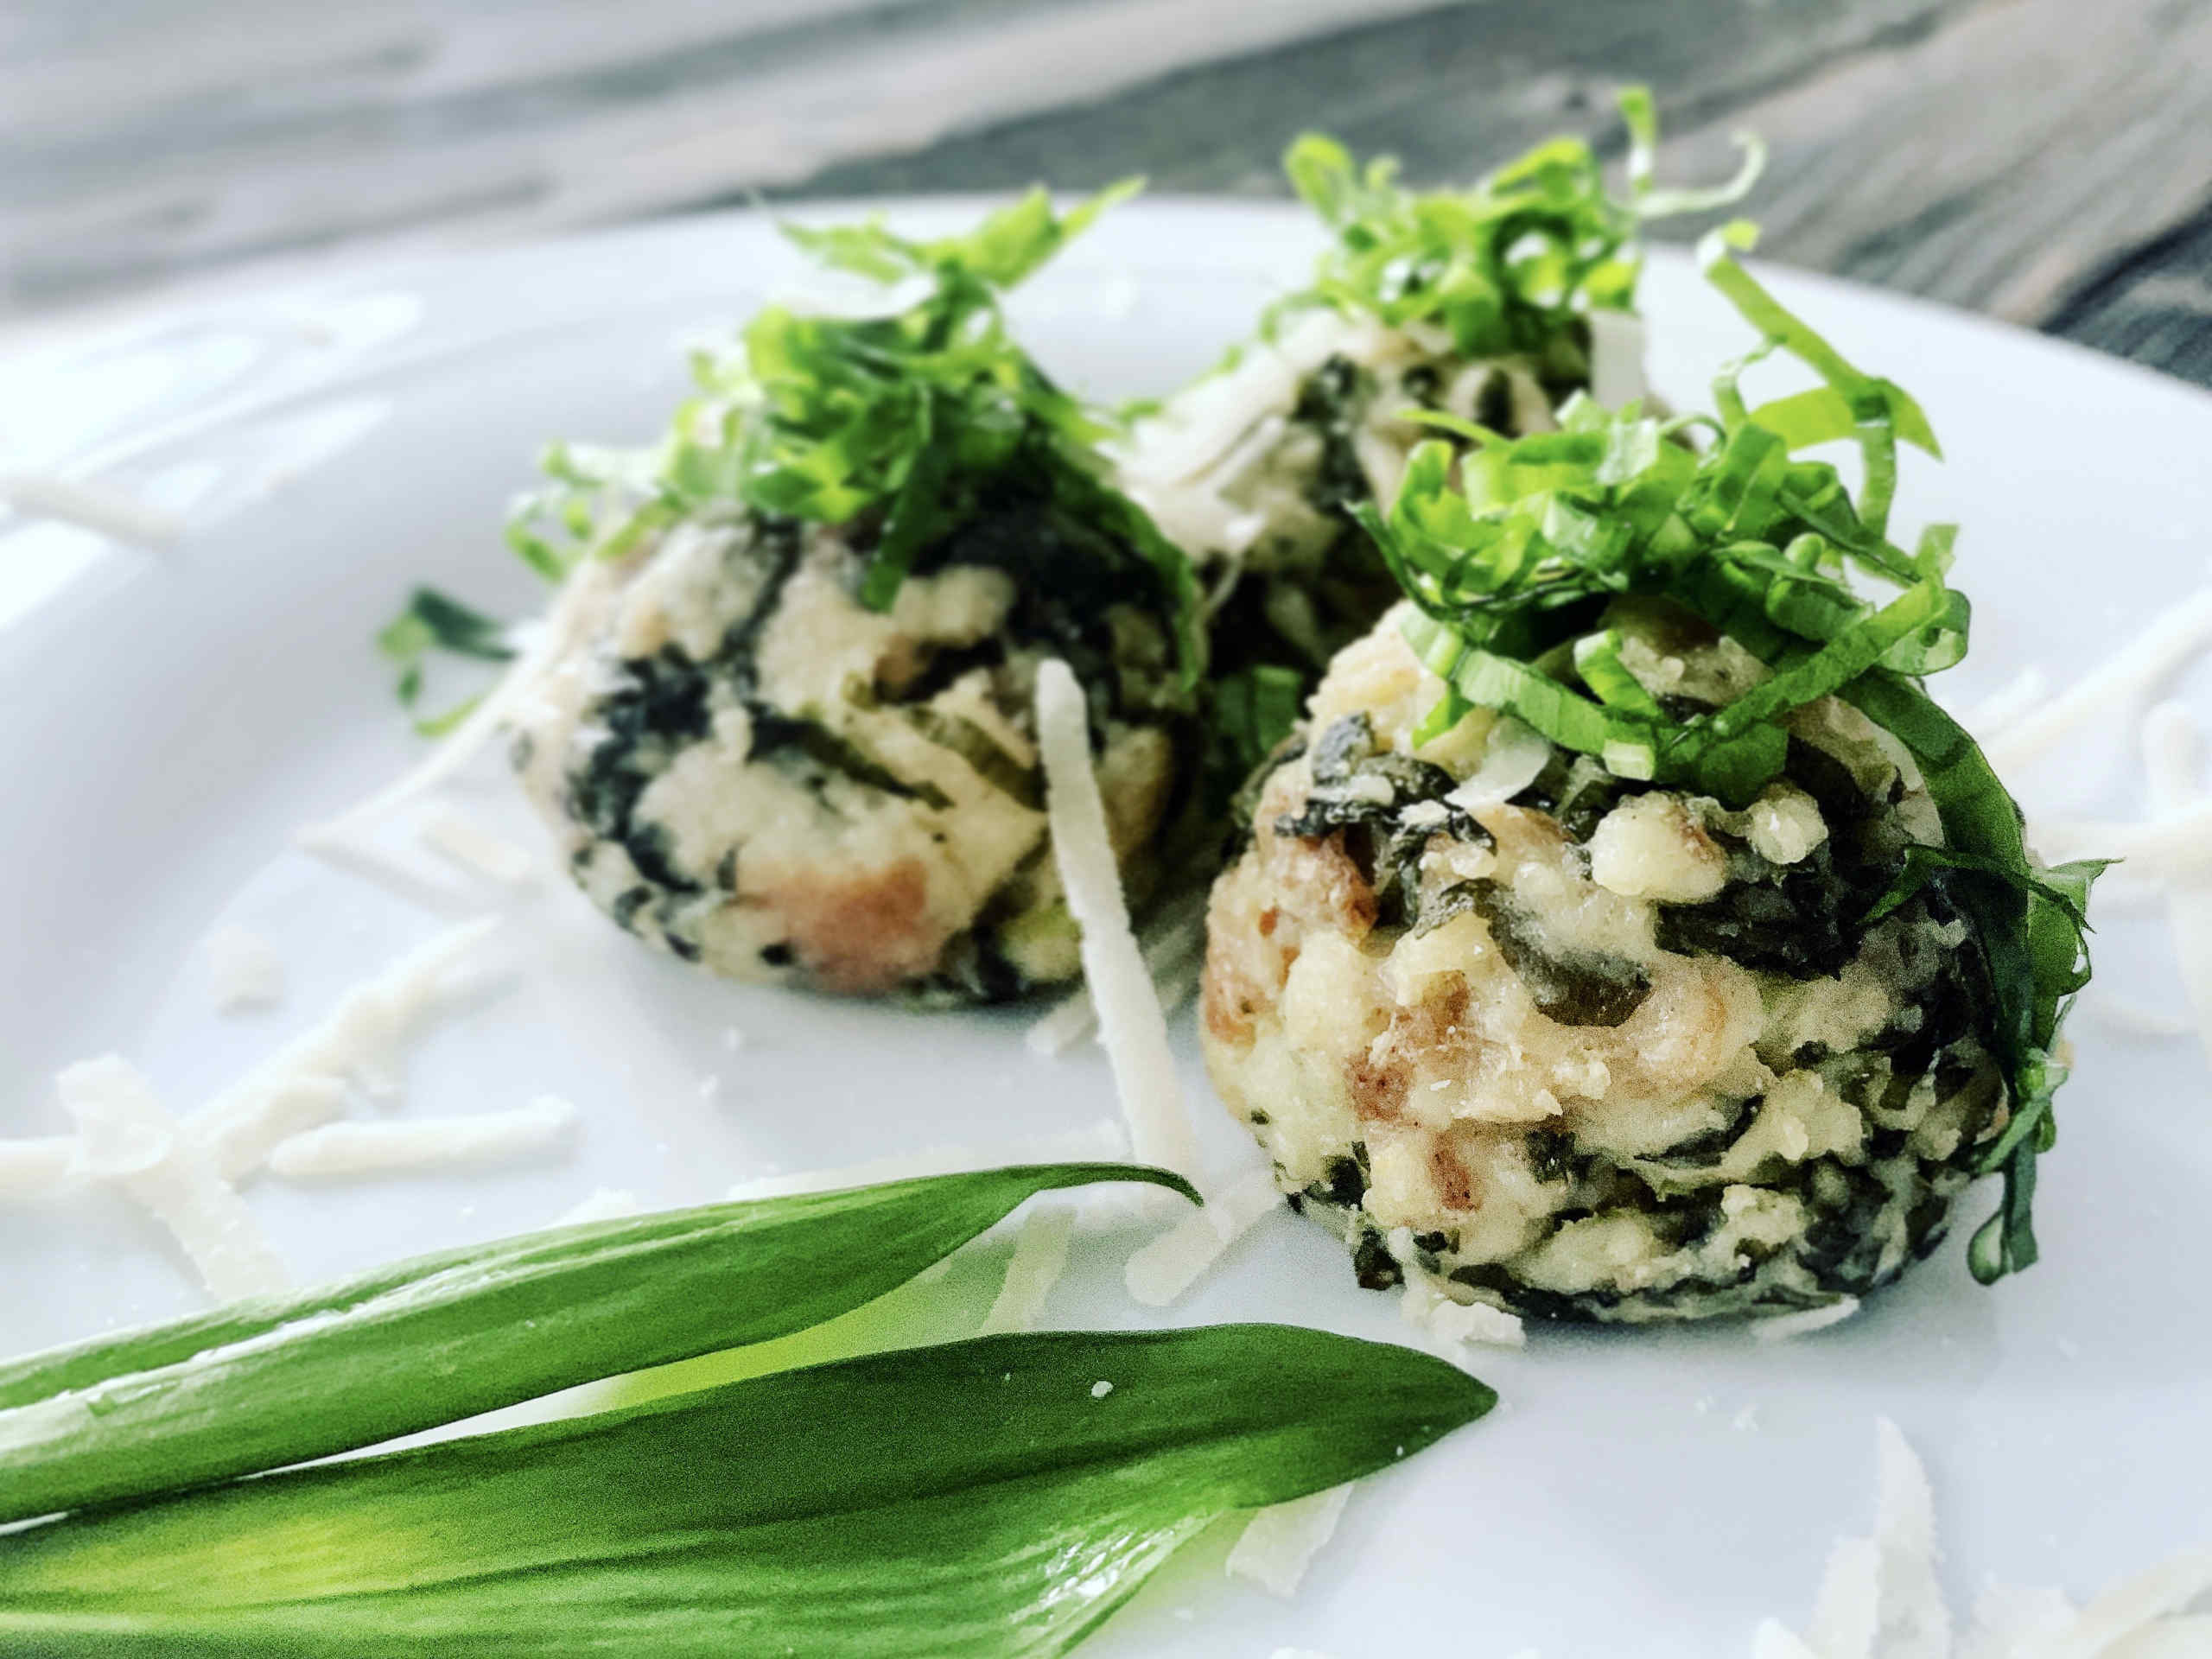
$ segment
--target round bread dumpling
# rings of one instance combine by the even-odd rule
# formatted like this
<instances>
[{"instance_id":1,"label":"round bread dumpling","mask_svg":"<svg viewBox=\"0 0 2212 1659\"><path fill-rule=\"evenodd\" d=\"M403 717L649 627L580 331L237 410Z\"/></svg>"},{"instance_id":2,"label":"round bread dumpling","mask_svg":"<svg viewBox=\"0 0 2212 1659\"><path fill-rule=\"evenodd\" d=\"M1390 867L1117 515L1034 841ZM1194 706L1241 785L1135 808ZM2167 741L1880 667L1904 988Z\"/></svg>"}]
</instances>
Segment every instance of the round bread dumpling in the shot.
<instances>
[{"instance_id":1,"label":"round bread dumpling","mask_svg":"<svg viewBox=\"0 0 2212 1659\"><path fill-rule=\"evenodd\" d=\"M1370 315L1313 310L1276 338L1254 341L1232 365L1193 384L1138 424L1119 456L1121 482L1223 597L1212 625L1217 669L1232 669L1253 658L1310 664L1314 673L1394 602L1400 590L1371 541L1350 516L1351 505L1392 501L1414 445L1438 432L1418 419L1423 410L1446 414L1513 435L1555 430L1555 408L1591 385L1591 321L1572 316L1557 326L1544 353L1472 358L1456 350L1450 333L1432 323L1389 327ZM1605 318L1610 348L1638 372L1633 323L1616 313Z\"/></svg>"},{"instance_id":2,"label":"round bread dumpling","mask_svg":"<svg viewBox=\"0 0 2212 1659\"><path fill-rule=\"evenodd\" d=\"M1991 976L1976 933L1932 887L1871 922L1914 842L1940 842L1940 820L1905 750L1848 706L1826 698L1791 715L1783 774L1741 806L1617 777L1510 719L1478 709L1424 747L1411 734L1443 691L1403 640L1395 614L1338 658L1311 703L1309 721L1254 785L1248 842L1211 893L1202 1033L1214 1083L1264 1149L1292 1202L1344 1234L1361 1284L1380 1288L1418 1275L1449 1296L1548 1318L1639 1322L1815 1307L1884 1285L1937 1243L1978 1153L2008 1121L2008 1088L1993 1057ZM1611 607L1624 667L1679 709L1725 705L1768 673L1758 662L1684 613L1641 601Z\"/></svg>"},{"instance_id":3,"label":"round bread dumpling","mask_svg":"<svg viewBox=\"0 0 2212 1659\"><path fill-rule=\"evenodd\" d=\"M925 550L886 612L867 608L859 598L871 535L735 508L683 521L621 560L587 567L569 647L519 721L514 760L530 793L557 832L575 882L618 923L652 945L728 976L854 994L900 993L954 1001L1004 1000L1078 972L1077 939L1052 859L1031 706L1036 666L1049 656L1066 659L1088 693L1096 770L1125 879L1135 898L1152 887L1154 841L1178 803L1189 744L1173 631L1173 598L1141 561L1052 505L1014 505L978 515Z\"/></svg>"}]
</instances>

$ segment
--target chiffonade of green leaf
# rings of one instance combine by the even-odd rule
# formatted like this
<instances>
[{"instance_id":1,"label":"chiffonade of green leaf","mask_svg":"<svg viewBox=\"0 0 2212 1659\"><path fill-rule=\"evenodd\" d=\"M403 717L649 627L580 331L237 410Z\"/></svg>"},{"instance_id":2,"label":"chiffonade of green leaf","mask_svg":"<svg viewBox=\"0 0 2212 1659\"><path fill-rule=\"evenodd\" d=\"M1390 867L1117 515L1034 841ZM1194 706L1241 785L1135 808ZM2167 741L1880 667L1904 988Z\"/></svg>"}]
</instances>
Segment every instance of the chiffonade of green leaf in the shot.
<instances>
[{"instance_id":1,"label":"chiffonade of green leaf","mask_svg":"<svg viewBox=\"0 0 2212 1659\"><path fill-rule=\"evenodd\" d=\"M1745 194L1763 168L1764 149L1755 137L1738 136L1745 160L1737 178L1711 189L1660 190L1652 182L1656 116L1648 89L1630 86L1619 97L1630 141L1628 192L1619 198L1607 189L1601 162L1590 143L1574 137L1548 140L1462 190L1413 191L1398 183L1395 158L1377 157L1361 168L1340 143L1318 132L1300 136L1285 153L1284 169L1294 188L1333 233L1310 289L1287 302L1370 314L1387 325L1427 324L1445 328L1463 357L1527 354L1546 363L1580 351L1562 332L1589 309L1631 310L1642 260L1640 227L1649 219L1724 207Z\"/></svg>"},{"instance_id":2,"label":"chiffonade of green leaf","mask_svg":"<svg viewBox=\"0 0 2212 1659\"><path fill-rule=\"evenodd\" d=\"M815 1659L1024 1659L1066 1652L1178 1547L1221 1513L1292 1499L1389 1466L1490 1409L1493 1392L1433 1356L1296 1327L1229 1325L1170 1332L1023 1334L887 1353L754 1379L639 1408L289 1473L112 1513L59 1522L0 1542L0 1654L392 1656L687 1659L792 1653Z\"/></svg>"},{"instance_id":3,"label":"chiffonade of green leaf","mask_svg":"<svg viewBox=\"0 0 2212 1659\"><path fill-rule=\"evenodd\" d=\"M1105 1181L1143 1181L1197 1197L1178 1176L1138 1166L1073 1164L1003 1168L583 1224L421 1258L294 1297L241 1302L194 1319L105 1338L0 1366L0 1519L12 1520L167 1491L369 1446L589 1381L805 1330L876 1299L979 1235L1038 1192Z\"/></svg>"}]
</instances>

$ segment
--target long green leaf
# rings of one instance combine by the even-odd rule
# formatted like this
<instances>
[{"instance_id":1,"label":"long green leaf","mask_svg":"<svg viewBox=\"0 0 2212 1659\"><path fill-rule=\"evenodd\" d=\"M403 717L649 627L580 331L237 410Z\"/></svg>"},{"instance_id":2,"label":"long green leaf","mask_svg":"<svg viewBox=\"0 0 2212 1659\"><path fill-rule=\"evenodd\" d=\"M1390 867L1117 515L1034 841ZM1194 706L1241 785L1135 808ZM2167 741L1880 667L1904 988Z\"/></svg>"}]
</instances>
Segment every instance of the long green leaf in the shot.
<instances>
[{"instance_id":1,"label":"long green leaf","mask_svg":"<svg viewBox=\"0 0 2212 1659\"><path fill-rule=\"evenodd\" d=\"M1037 1192L1103 1181L1141 1181L1196 1195L1178 1176L1120 1164L1033 1166L916 1179L848 1191L717 1205L557 1230L419 1259L291 1298L246 1301L187 1320L97 1340L0 1367L0 1520L168 1491L360 1447L602 1377L804 1330L875 1299L984 1231Z\"/></svg>"},{"instance_id":2,"label":"long green leaf","mask_svg":"<svg viewBox=\"0 0 2212 1659\"><path fill-rule=\"evenodd\" d=\"M67 1520L0 1543L0 1655L234 1655L370 1659L451 1653L482 1659L718 1659L771 1653L819 1659L1023 1659L1064 1653L1116 1606L1179 1545L1223 1512L1287 1500L1387 1467L1489 1409L1492 1391L1429 1355L1294 1327L1245 1325L1160 1333L1020 1335L874 1356L753 1380L645 1407L273 1477L103 1516Z\"/></svg>"}]
</instances>

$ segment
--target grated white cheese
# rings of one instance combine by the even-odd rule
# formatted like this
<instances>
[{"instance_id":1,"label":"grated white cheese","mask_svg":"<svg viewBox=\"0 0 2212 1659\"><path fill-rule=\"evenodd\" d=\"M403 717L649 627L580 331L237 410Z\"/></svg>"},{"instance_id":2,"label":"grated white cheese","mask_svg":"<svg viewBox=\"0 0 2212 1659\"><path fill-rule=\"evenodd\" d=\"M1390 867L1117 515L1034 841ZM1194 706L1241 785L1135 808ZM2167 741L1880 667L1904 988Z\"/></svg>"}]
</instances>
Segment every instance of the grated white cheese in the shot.
<instances>
[{"instance_id":1,"label":"grated white cheese","mask_svg":"<svg viewBox=\"0 0 2212 1659\"><path fill-rule=\"evenodd\" d=\"M1833 1326L1856 1313L1859 1306L1859 1299L1846 1295L1832 1304L1758 1319L1751 1327L1754 1338L1764 1344L1787 1340Z\"/></svg>"},{"instance_id":2,"label":"grated white cheese","mask_svg":"<svg viewBox=\"0 0 2212 1659\"><path fill-rule=\"evenodd\" d=\"M1118 1161L1128 1156L1126 1132L1116 1121L1102 1117L1083 1129L1047 1135L1022 1137L988 1147L941 1145L845 1166L762 1177L733 1185L727 1195L731 1201L749 1201L850 1188L884 1182L1025 1164L1064 1161Z\"/></svg>"},{"instance_id":3,"label":"grated white cheese","mask_svg":"<svg viewBox=\"0 0 2212 1659\"><path fill-rule=\"evenodd\" d=\"M2111 1659L2121 1643L2144 1642L2160 1621L2183 1611L2212 1591L2212 1547L2202 1547L2183 1553L2117 1584L2094 1598L2066 1631L2023 1649L2018 1659Z\"/></svg>"},{"instance_id":4,"label":"grated white cheese","mask_svg":"<svg viewBox=\"0 0 2212 1659\"><path fill-rule=\"evenodd\" d=\"M285 980L283 961L270 941L242 925L226 925L211 931L202 946L216 1010L224 1014L275 1005L283 1000Z\"/></svg>"},{"instance_id":5,"label":"grated white cheese","mask_svg":"<svg viewBox=\"0 0 2212 1659\"><path fill-rule=\"evenodd\" d=\"M1081 956L1136 1159L1192 1176L1198 1166L1196 1139L1185 1106L1164 1016L1129 923L1096 779L1092 768L1085 696L1070 668L1054 658L1039 665L1036 690L1036 721L1047 787L1047 811L1054 856L1071 911L1081 931Z\"/></svg>"},{"instance_id":6,"label":"grated white cheese","mask_svg":"<svg viewBox=\"0 0 2212 1659\"><path fill-rule=\"evenodd\" d=\"M644 1207L637 1193L632 1190L599 1187L549 1224L556 1228L626 1218L639 1214Z\"/></svg>"},{"instance_id":7,"label":"grated white cheese","mask_svg":"<svg viewBox=\"0 0 2212 1659\"><path fill-rule=\"evenodd\" d=\"M1094 1383L1090 1389L1091 1397L1095 1400L1103 1400L1114 1391L1114 1384L1109 1380L1101 1379Z\"/></svg>"},{"instance_id":8,"label":"grated white cheese","mask_svg":"<svg viewBox=\"0 0 2212 1659\"><path fill-rule=\"evenodd\" d=\"M1067 1205L1033 1204L1022 1221L1001 1287L979 1329L983 1335L1032 1330L1050 1294L1065 1271L1077 1212Z\"/></svg>"},{"instance_id":9,"label":"grated white cheese","mask_svg":"<svg viewBox=\"0 0 2212 1659\"><path fill-rule=\"evenodd\" d=\"M418 833L424 845L462 868L505 887L521 887L533 880L537 861L530 851L489 831L475 821L449 807L439 807L426 817Z\"/></svg>"},{"instance_id":10,"label":"grated white cheese","mask_svg":"<svg viewBox=\"0 0 2212 1659\"><path fill-rule=\"evenodd\" d=\"M1504 802L1532 784L1552 757L1552 746L1542 735L1516 718L1503 715L1492 726L1481 759L1475 770L1445 798L1469 811Z\"/></svg>"},{"instance_id":11,"label":"grated white cheese","mask_svg":"<svg viewBox=\"0 0 2212 1659\"><path fill-rule=\"evenodd\" d=\"M1519 1316L1483 1303L1462 1304L1436 1290L1423 1274L1408 1272L1399 1308L1403 1322L1427 1333L1434 1350L1446 1358L1459 1358L1458 1351L1471 1344L1517 1349L1526 1346L1526 1327Z\"/></svg>"},{"instance_id":12,"label":"grated white cheese","mask_svg":"<svg viewBox=\"0 0 2212 1659\"><path fill-rule=\"evenodd\" d=\"M572 1135L579 1117L575 1105L556 1096L543 1096L521 1109L472 1115L395 1121L332 1122L281 1141L268 1154L270 1172L289 1180L301 1180L423 1172L529 1158L553 1148Z\"/></svg>"},{"instance_id":13,"label":"grated white cheese","mask_svg":"<svg viewBox=\"0 0 2212 1659\"><path fill-rule=\"evenodd\" d=\"M2185 709L2169 702L2152 708L2145 719L2142 738L2151 811L2161 827L2169 827L2193 817L2212 819L2212 804L2203 804L2204 741L2201 732ZM2206 1057L2212 1060L2212 872L2199 870L2195 880L2177 880L2168 893L2168 915L2183 988ZM2212 828L2206 829L2202 839L2212 839Z\"/></svg>"},{"instance_id":14,"label":"grated white cheese","mask_svg":"<svg viewBox=\"0 0 2212 1659\"><path fill-rule=\"evenodd\" d=\"M1885 1659L1948 1659L1951 1641L1950 1618L1937 1580L1933 1494L1923 1466L1896 1424L1885 1416L1878 1421L1878 1507L1874 1541L1880 1552L1881 1620Z\"/></svg>"},{"instance_id":15,"label":"grated white cheese","mask_svg":"<svg viewBox=\"0 0 2212 1659\"><path fill-rule=\"evenodd\" d=\"M1132 1298L1147 1306L1164 1306L1179 1298L1245 1231L1279 1206L1282 1199L1268 1170L1252 1170L1205 1192L1205 1206L1187 1215L1132 1255L1125 1269L1125 1284Z\"/></svg>"},{"instance_id":16,"label":"grated white cheese","mask_svg":"<svg viewBox=\"0 0 2212 1659\"><path fill-rule=\"evenodd\" d=\"M1993 736L1984 747L1988 759L2000 773L2034 762L2082 728L2105 718L2152 694L2166 679L2212 644L2212 588L2205 588L2167 609L2162 620L2059 696Z\"/></svg>"},{"instance_id":17,"label":"grated white cheese","mask_svg":"<svg viewBox=\"0 0 2212 1659\"><path fill-rule=\"evenodd\" d=\"M452 976L462 960L499 926L497 918L485 918L441 934L344 995L323 1020L285 1045L185 1120L188 1135L211 1151L226 1179L236 1180L259 1168L275 1144L341 1115L345 1106L345 1079L350 1076L374 1082L418 1024L453 990Z\"/></svg>"},{"instance_id":18,"label":"grated white cheese","mask_svg":"<svg viewBox=\"0 0 2212 1659\"><path fill-rule=\"evenodd\" d=\"M1226 1560L1225 1572L1262 1586L1277 1597L1287 1599L1294 1595L1316 1555L1333 1535L1352 1488L1347 1484L1254 1511Z\"/></svg>"},{"instance_id":19,"label":"grated white cheese","mask_svg":"<svg viewBox=\"0 0 2212 1659\"><path fill-rule=\"evenodd\" d=\"M2031 664L1999 689L1959 715L1960 721L1980 742L1987 743L2025 716L2048 695L2048 677L2039 665Z\"/></svg>"},{"instance_id":20,"label":"grated white cheese","mask_svg":"<svg viewBox=\"0 0 2212 1659\"><path fill-rule=\"evenodd\" d=\"M369 840L363 830L353 826L302 832L297 842L302 851L339 871L368 881L403 902L435 915L457 918L481 909L480 896L464 892L459 886L428 875L394 852Z\"/></svg>"},{"instance_id":21,"label":"grated white cheese","mask_svg":"<svg viewBox=\"0 0 2212 1659\"><path fill-rule=\"evenodd\" d=\"M70 1066L56 1078L61 1103L77 1124L73 1171L82 1178L111 1181L168 1228L213 1296L224 1300L282 1291L288 1281L283 1265L245 1201L226 1180L211 1154L184 1134L140 1072L118 1057L109 1056Z\"/></svg>"},{"instance_id":22,"label":"grated white cheese","mask_svg":"<svg viewBox=\"0 0 2212 1659\"><path fill-rule=\"evenodd\" d=\"M1177 1011L1196 988L1205 950L1205 890L1201 890L1171 904L1147 926L1141 937L1141 950L1165 1015ZM1096 1013L1088 986L1079 986L1036 1021L1024 1038L1032 1052L1055 1058L1074 1046L1096 1034Z\"/></svg>"},{"instance_id":23,"label":"grated white cheese","mask_svg":"<svg viewBox=\"0 0 2212 1659\"><path fill-rule=\"evenodd\" d=\"M1991 1582L1986 1586L1974 1604L1975 1628L1962 1643L1958 1659L2015 1659L2023 1649L2062 1635L2079 1618L2079 1611L2062 1592L2051 1587L2032 1588Z\"/></svg>"},{"instance_id":24,"label":"grated white cheese","mask_svg":"<svg viewBox=\"0 0 2212 1659\"><path fill-rule=\"evenodd\" d=\"M77 1141L69 1135L0 1141L0 1198L34 1198L64 1194L73 1184L73 1167L76 1160Z\"/></svg>"},{"instance_id":25,"label":"grated white cheese","mask_svg":"<svg viewBox=\"0 0 2212 1659\"><path fill-rule=\"evenodd\" d=\"M1872 1659L1879 1627L1881 1549L1872 1538L1840 1538L1833 1546L1816 1597L1810 1630L1809 1646L1823 1659Z\"/></svg>"},{"instance_id":26,"label":"grated white cheese","mask_svg":"<svg viewBox=\"0 0 2212 1659\"><path fill-rule=\"evenodd\" d=\"M137 501L106 486L96 487L54 474L0 474L0 499L24 516L68 524L118 542L158 552L173 545L183 536L184 522L177 514Z\"/></svg>"}]
</instances>

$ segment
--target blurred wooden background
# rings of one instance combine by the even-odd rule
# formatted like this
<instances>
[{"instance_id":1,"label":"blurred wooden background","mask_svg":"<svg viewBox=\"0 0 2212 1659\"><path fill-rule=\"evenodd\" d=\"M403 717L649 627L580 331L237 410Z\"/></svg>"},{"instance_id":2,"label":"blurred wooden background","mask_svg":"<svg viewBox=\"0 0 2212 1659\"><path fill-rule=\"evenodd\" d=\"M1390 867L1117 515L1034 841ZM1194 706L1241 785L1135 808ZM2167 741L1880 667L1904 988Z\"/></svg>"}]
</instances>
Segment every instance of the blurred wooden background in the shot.
<instances>
[{"instance_id":1,"label":"blurred wooden background","mask_svg":"<svg viewBox=\"0 0 2212 1659\"><path fill-rule=\"evenodd\" d=\"M2212 0L408 0L346 7L282 0L10 0L0 8L0 327L251 267L288 268L372 251L461 245L777 196L1091 184L1138 170L1161 190L1281 194L1274 158L1294 131L1320 125L1363 149L1395 149L1417 181L1462 178L1550 130L1582 130L1618 146L1610 89L1624 78L1652 82L1670 135L1666 163L1686 175L1722 169L1731 129L1758 128L1775 156L1751 207L1774 257L2027 322L2212 385Z\"/></svg>"}]
</instances>

